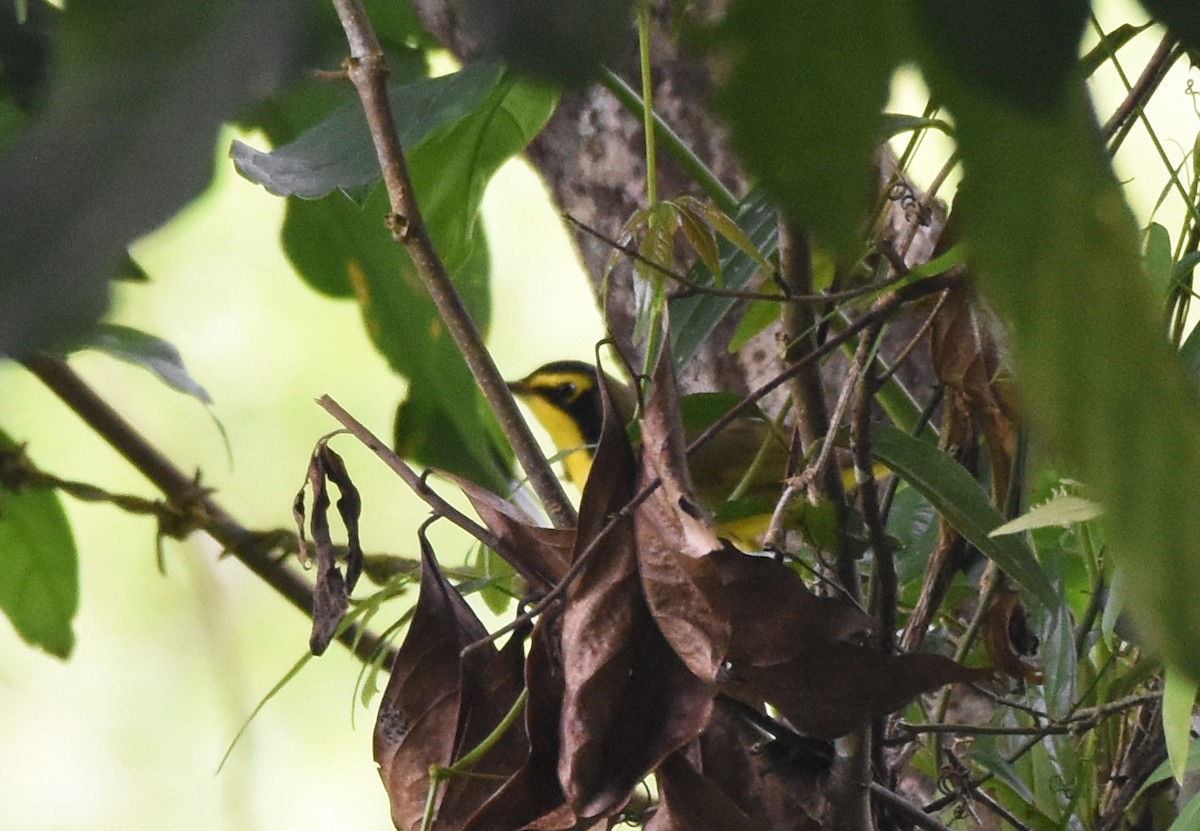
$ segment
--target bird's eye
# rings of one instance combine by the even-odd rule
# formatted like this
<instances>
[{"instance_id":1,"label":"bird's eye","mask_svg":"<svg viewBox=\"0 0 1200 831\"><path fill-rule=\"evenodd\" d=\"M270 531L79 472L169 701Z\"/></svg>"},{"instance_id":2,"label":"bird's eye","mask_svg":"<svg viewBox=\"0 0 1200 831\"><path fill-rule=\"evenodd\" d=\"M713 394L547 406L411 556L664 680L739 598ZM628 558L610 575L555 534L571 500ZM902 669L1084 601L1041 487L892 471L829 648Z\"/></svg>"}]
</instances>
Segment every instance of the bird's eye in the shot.
<instances>
[{"instance_id":1,"label":"bird's eye","mask_svg":"<svg viewBox=\"0 0 1200 831\"><path fill-rule=\"evenodd\" d=\"M564 401L570 401L575 397L576 391L576 386L574 382L567 381L560 384L555 387L555 397Z\"/></svg>"}]
</instances>

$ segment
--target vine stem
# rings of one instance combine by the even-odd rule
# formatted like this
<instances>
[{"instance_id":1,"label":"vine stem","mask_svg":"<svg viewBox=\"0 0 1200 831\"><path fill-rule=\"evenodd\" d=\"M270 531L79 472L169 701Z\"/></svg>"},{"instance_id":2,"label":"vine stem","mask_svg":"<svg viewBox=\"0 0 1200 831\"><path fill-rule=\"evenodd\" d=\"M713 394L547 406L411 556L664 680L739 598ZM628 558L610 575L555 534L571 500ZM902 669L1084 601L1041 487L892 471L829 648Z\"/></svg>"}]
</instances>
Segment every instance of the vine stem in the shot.
<instances>
[{"instance_id":1,"label":"vine stem","mask_svg":"<svg viewBox=\"0 0 1200 831\"><path fill-rule=\"evenodd\" d=\"M639 58L642 92L642 113L645 142L647 204L652 207L658 203L655 128L655 120L653 116L653 86L650 47L650 3L646 0L638 2L637 21L639 48Z\"/></svg>"},{"instance_id":2,"label":"vine stem","mask_svg":"<svg viewBox=\"0 0 1200 831\"><path fill-rule=\"evenodd\" d=\"M204 531L238 560L305 615L312 617L313 591L306 580L275 557L277 535L258 532L245 528L213 500L198 480L185 474L144 437L61 359L36 357L25 359L24 365L31 372L91 428L155 486L180 513L187 516L193 528ZM337 634L337 640L365 662L373 661L382 645L378 635L352 624Z\"/></svg>"},{"instance_id":3,"label":"vine stem","mask_svg":"<svg viewBox=\"0 0 1200 831\"><path fill-rule=\"evenodd\" d=\"M575 527L576 513L512 397L464 303L433 244L416 199L390 105L387 84L388 71L382 48L360 0L331 0L345 32L350 51L345 69L361 100L376 152L392 210L386 221L394 239L406 248L436 309L472 373L533 488L556 528Z\"/></svg>"}]
</instances>

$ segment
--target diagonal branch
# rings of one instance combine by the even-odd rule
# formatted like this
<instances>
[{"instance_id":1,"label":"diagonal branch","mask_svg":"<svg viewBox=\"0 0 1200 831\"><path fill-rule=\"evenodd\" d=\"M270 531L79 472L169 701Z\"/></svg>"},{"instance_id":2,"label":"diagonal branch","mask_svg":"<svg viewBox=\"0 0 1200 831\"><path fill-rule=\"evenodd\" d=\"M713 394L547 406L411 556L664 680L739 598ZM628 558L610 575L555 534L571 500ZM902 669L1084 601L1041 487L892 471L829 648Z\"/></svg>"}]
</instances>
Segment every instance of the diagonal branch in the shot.
<instances>
[{"instance_id":1,"label":"diagonal branch","mask_svg":"<svg viewBox=\"0 0 1200 831\"><path fill-rule=\"evenodd\" d=\"M575 511L515 403L463 301L435 249L417 203L391 109L386 82L388 72L382 48L360 0L332 0L351 49L346 65L347 72L359 95L372 136L392 211L387 221L395 240L404 245L415 265L424 286L499 423L544 507L556 527L567 528L575 526Z\"/></svg>"},{"instance_id":2,"label":"diagonal branch","mask_svg":"<svg viewBox=\"0 0 1200 831\"><path fill-rule=\"evenodd\" d=\"M304 614L312 616L313 592L307 581L272 555L278 548L278 534L247 529L221 507L198 482L181 471L89 386L63 360L41 357L24 360L25 366L161 492L178 513L185 513L190 517L191 527L202 530ZM375 659L382 644L378 635L351 624L338 637L339 641L367 663Z\"/></svg>"}]
</instances>

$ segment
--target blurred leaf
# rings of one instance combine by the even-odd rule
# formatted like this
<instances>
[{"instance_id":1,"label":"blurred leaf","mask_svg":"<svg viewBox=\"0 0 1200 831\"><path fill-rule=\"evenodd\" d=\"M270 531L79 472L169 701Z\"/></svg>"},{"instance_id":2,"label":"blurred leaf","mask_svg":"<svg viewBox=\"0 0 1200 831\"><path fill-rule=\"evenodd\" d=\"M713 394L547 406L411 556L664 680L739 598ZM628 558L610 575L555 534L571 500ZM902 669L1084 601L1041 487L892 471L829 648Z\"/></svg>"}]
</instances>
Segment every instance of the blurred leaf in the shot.
<instances>
[{"instance_id":1,"label":"blurred leaf","mask_svg":"<svg viewBox=\"0 0 1200 831\"><path fill-rule=\"evenodd\" d=\"M1187 767L1191 739L1192 717L1198 688L1196 683L1168 667L1165 674L1163 690L1162 715L1162 723L1168 757L1173 777L1182 786Z\"/></svg>"},{"instance_id":2,"label":"blurred leaf","mask_svg":"<svg viewBox=\"0 0 1200 831\"><path fill-rule=\"evenodd\" d=\"M911 114L886 112L882 114L883 127L880 138L887 139L906 132L914 132L931 129L935 129L948 135L953 135L953 126L941 119L913 115Z\"/></svg>"},{"instance_id":3,"label":"blurred leaf","mask_svg":"<svg viewBox=\"0 0 1200 831\"><path fill-rule=\"evenodd\" d=\"M116 324L100 323L86 345L121 360L148 370L171 388L195 398L205 404L210 404L212 400L206 390L190 376L177 349L165 340L130 327Z\"/></svg>"},{"instance_id":4,"label":"blurred leaf","mask_svg":"<svg viewBox=\"0 0 1200 831\"><path fill-rule=\"evenodd\" d=\"M277 195L316 199L338 190L352 196L361 195L380 178L379 164L360 100L354 98L290 143L271 151L259 151L239 141L234 142L231 153L235 167L241 175ZM435 129L464 117L481 105L494 90L501 77L500 66L480 63L469 66L456 73L435 78L425 78L389 88L393 114L402 146L407 150L421 142Z\"/></svg>"},{"instance_id":5,"label":"blurred leaf","mask_svg":"<svg viewBox=\"0 0 1200 831\"><path fill-rule=\"evenodd\" d=\"M1003 523L1003 516L991 503L982 488L961 465L929 443L916 439L888 424L877 425L872 441L872 454L920 492L959 533L1048 607L1053 608L1060 604L1059 596L1034 554L1022 538L1015 537L990 537L988 533Z\"/></svg>"},{"instance_id":6,"label":"blurred leaf","mask_svg":"<svg viewBox=\"0 0 1200 831\"><path fill-rule=\"evenodd\" d=\"M633 0L463 0L458 5L459 12L475 39L489 54L497 56L521 73L561 86L577 86L592 78L603 64L619 57L619 51L631 41L630 28Z\"/></svg>"},{"instance_id":7,"label":"blurred leaf","mask_svg":"<svg viewBox=\"0 0 1200 831\"><path fill-rule=\"evenodd\" d=\"M9 146L0 162L0 340L0 353L19 353L70 343L97 320L108 303L108 283L131 241L158 226L203 189L211 178L213 145L222 122L247 99L268 92L289 69L308 16L281 0L219 0L199 5L181 0L146 3L136 0L72 3L59 20L55 72L46 106L39 119Z\"/></svg>"},{"instance_id":8,"label":"blurred leaf","mask_svg":"<svg viewBox=\"0 0 1200 831\"><path fill-rule=\"evenodd\" d=\"M1200 792L1196 792L1188 801L1166 831L1197 831L1200 827Z\"/></svg>"},{"instance_id":9,"label":"blurred leaf","mask_svg":"<svg viewBox=\"0 0 1200 831\"><path fill-rule=\"evenodd\" d=\"M1048 112L1062 101L1078 63L1078 48L1089 8L1088 0L1063 0L1049 4L1034 0L976 0L968 4L954 0L917 0L917 24L948 69L960 83L977 93L998 99L1011 107L1032 112Z\"/></svg>"},{"instance_id":10,"label":"blurred leaf","mask_svg":"<svg viewBox=\"0 0 1200 831\"><path fill-rule=\"evenodd\" d=\"M732 125L734 143L747 166L779 201L789 215L811 229L816 237L840 255L858 255L858 238L873 202L877 178L872 161L895 58L896 8L885 0L853 4L823 3L781 3L770 0L741 0L731 3L723 22L710 33L711 41L731 60L731 74L717 98L718 109Z\"/></svg>"},{"instance_id":11,"label":"blurred leaf","mask_svg":"<svg viewBox=\"0 0 1200 831\"><path fill-rule=\"evenodd\" d=\"M1085 498L1066 493L1060 493L1032 508L1020 517L1002 524L990 532L988 536L995 537L1041 528L1055 526L1065 526L1098 518L1102 513L1101 505Z\"/></svg>"},{"instance_id":12,"label":"blurred leaf","mask_svg":"<svg viewBox=\"0 0 1200 831\"><path fill-rule=\"evenodd\" d=\"M1156 222L1152 222L1147 229L1143 260L1145 272L1150 280L1151 287L1165 299L1173 284L1173 268L1170 235L1167 229Z\"/></svg>"},{"instance_id":13,"label":"blurred leaf","mask_svg":"<svg viewBox=\"0 0 1200 831\"><path fill-rule=\"evenodd\" d=\"M731 353L740 350L747 343L774 323L779 320L782 306L781 302L766 300L756 300L749 303L730 340L729 349Z\"/></svg>"},{"instance_id":14,"label":"blurred leaf","mask_svg":"<svg viewBox=\"0 0 1200 831\"><path fill-rule=\"evenodd\" d=\"M79 597L77 553L71 527L57 494L51 490L28 490L17 492L0 489L0 606L21 638L27 643L40 648L59 658L68 658L75 644L72 623L78 607ZM5 434L0 433L0 452L19 451L16 444Z\"/></svg>"},{"instance_id":15,"label":"blurred leaf","mask_svg":"<svg viewBox=\"0 0 1200 831\"><path fill-rule=\"evenodd\" d=\"M1012 351L1036 437L1084 481L1105 509L1106 538L1125 570L1127 599L1142 637L1192 678L1200 678L1200 607L1192 601L1200 591L1200 578L1190 554L1200 536L1200 493L1177 483L1191 481L1200 465L1200 434L1179 427L1197 421L1196 393L1162 335L1161 304L1142 277L1137 230L1103 150L1093 112L1082 85L1072 85L1054 111L1034 115L967 87L931 50L922 58L929 84L955 115L965 174L956 205L980 284L1011 323Z\"/></svg>"},{"instance_id":16,"label":"blurred leaf","mask_svg":"<svg viewBox=\"0 0 1200 831\"><path fill-rule=\"evenodd\" d=\"M1180 40L1183 46L1194 53L1200 52L1200 6L1190 0L1145 0L1142 4L1156 19L1170 30L1171 34Z\"/></svg>"}]
</instances>

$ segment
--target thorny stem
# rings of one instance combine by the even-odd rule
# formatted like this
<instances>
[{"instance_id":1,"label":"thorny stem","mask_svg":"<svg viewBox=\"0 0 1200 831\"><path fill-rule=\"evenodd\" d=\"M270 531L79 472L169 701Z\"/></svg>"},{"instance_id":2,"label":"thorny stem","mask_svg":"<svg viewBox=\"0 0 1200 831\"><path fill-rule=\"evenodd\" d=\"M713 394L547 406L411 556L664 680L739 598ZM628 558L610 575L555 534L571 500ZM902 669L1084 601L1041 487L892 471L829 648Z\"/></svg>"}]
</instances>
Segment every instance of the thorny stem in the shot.
<instances>
[{"instance_id":1,"label":"thorny stem","mask_svg":"<svg viewBox=\"0 0 1200 831\"><path fill-rule=\"evenodd\" d=\"M277 547L275 535L266 535L246 529L213 500L197 481L182 472L88 385L63 360L41 357L25 359L25 366L101 437L151 482L182 515L189 515L194 529L202 530L304 614L311 617L313 606L313 593L309 584L299 575L272 556ZM365 662L373 661L382 645L377 635L352 624L338 634L337 640Z\"/></svg>"},{"instance_id":2,"label":"thorny stem","mask_svg":"<svg viewBox=\"0 0 1200 831\"><path fill-rule=\"evenodd\" d=\"M416 200L390 106L386 82L388 74L383 52L360 0L332 0L351 48L346 70L360 97L377 154L392 212L387 221L395 239L405 246L433 303L471 371L539 499L556 527L572 528L576 520L575 511L515 403L463 301L435 249Z\"/></svg>"}]
</instances>

